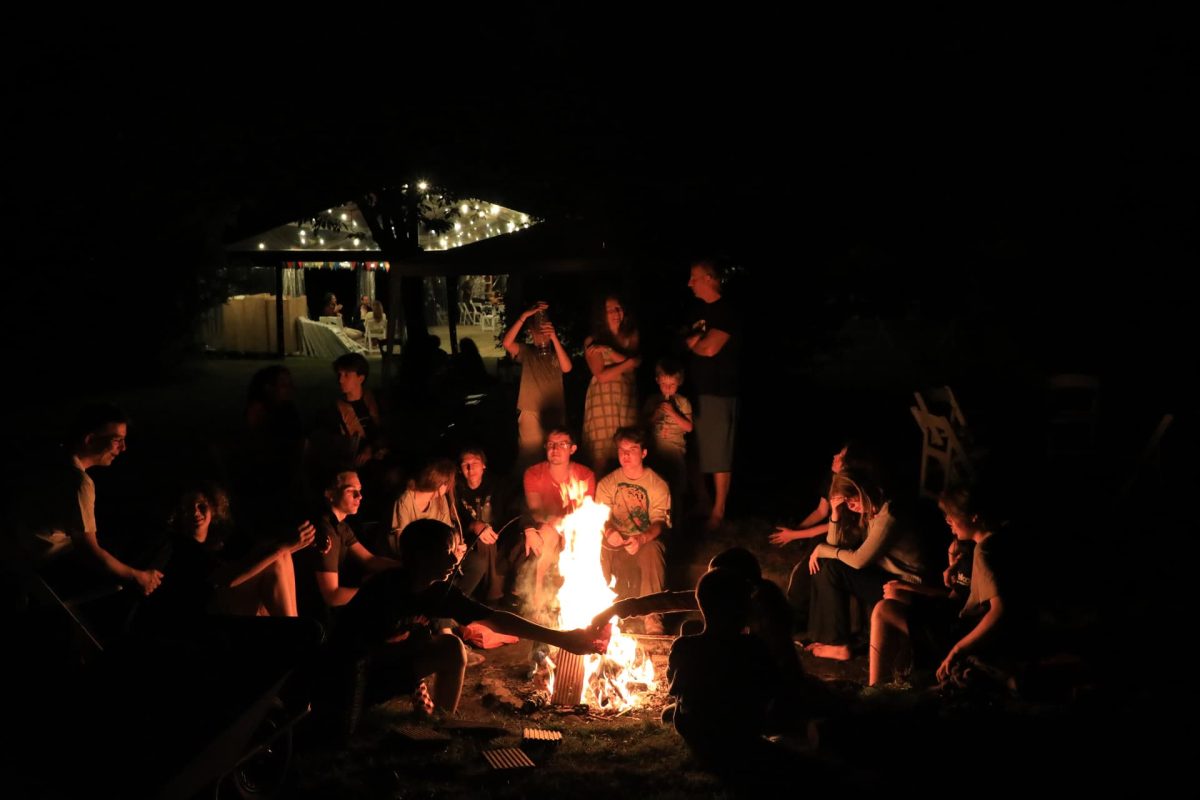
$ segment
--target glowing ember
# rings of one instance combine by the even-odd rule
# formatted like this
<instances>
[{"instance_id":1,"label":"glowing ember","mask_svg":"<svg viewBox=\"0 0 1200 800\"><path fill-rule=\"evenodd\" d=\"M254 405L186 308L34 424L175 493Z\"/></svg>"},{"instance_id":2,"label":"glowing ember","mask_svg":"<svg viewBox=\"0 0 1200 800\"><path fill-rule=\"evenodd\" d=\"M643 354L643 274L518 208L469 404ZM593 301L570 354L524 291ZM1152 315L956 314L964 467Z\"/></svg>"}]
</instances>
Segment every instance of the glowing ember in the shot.
<instances>
[{"instance_id":1,"label":"glowing ember","mask_svg":"<svg viewBox=\"0 0 1200 800\"><path fill-rule=\"evenodd\" d=\"M611 509L585 496L586 483L571 482L563 488L563 497L576 509L562 520L560 528L565 540L558 565L564 582L559 591L560 627L568 629L588 626L597 614L612 604L616 594L605 582L600 565L600 555L604 528ZM613 632L606 654L584 657L583 702L603 710L620 711L640 704L644 697L657 689L653 662L638 646L636 640L620 631L617 617L610 621ZM553 674L549 688L553 694Z\"/></svg>"}]
</instances>

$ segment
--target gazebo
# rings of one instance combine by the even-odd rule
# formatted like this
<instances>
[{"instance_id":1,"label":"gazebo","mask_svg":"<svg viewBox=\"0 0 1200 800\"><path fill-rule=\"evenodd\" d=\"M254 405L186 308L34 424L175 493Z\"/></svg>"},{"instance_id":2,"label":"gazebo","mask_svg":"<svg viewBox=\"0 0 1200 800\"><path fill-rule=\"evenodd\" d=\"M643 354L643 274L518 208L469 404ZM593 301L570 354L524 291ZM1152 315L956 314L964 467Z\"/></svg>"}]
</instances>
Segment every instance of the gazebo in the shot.
<instances>
[{"instance_id":1,"label":"gazebo","mask_svg":"<svg viewBox=\"0 0 1200 800\"><path fill-rule=\"evenodd\" d=\"M387 261L382 247L377 243L359 205L353 201L332 206L313 215L234 242L226 247L230 266L273 270L272 291L233 296L216 312L210 322L209 337L224 349L278 354L311 349L314 336L306 336L308 312L304 276L307 269L353 269L358 276L356 295L376 299L376 274L392 272L399 276L447 276L450 270L470 266L462 275L478 274L489 264L487 257L456 259L443 268L430 263L427 258L467 252L484 244L525 234L542 227L528 214L476 199L453 199L429 191L423 198L423 220L418 235L419 257L392 264ZM448 286L447 318L451 328L451 344L456 347L455 327L459 317L457 304L450 297L452 284ZM385 306L396 309L398 287L393 281ZM342 335L343 343L351 350L356 346ZM512 263L512 257L501 258L502 263ZM322 335L337 336L336 330Z\"/></svg>"}]
</instances>

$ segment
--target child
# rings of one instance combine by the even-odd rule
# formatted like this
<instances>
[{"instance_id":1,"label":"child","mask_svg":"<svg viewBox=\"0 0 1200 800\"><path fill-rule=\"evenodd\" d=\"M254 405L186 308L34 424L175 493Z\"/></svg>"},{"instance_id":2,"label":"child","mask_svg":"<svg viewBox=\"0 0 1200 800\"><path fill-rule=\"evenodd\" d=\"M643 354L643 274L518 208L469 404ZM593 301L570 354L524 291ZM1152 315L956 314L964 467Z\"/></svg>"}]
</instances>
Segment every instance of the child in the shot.
<instances>
[{"instance_id":1,"label":"child","mask_svg":"<svg viewBox=\"0 0 1200 800\"><path fill-rule=\"evenodd\" d=\"M664 710L663 719L672 723L694 751L706 760L729 763L761 746L761 734L776 680L776 672L767 646L760 638L746 634L753 588L751 583L732 569L720 567L707 572L697 584L696 598L704 619L704 629L700 634L678 638L670 651L668 669L669 691L675 702Z\"/></svg>"},{"instance_id":2,"label":"child","mask_svg":"<svg viewBox=\"0 0 1200 800\"><path fill-rule=\"evenodd\" d=\"M689 399L677 393L684 380L684 371L681 365L669 359L662 359L656 364L655 375L660 392L650 397L643 410L643 416L653 436L654 467L667 481L671 491L673 510L677 515L682 503L686 477L685 460L686 446L685 435L693 430L693 412Z\"/></svg>"}]
</instances>

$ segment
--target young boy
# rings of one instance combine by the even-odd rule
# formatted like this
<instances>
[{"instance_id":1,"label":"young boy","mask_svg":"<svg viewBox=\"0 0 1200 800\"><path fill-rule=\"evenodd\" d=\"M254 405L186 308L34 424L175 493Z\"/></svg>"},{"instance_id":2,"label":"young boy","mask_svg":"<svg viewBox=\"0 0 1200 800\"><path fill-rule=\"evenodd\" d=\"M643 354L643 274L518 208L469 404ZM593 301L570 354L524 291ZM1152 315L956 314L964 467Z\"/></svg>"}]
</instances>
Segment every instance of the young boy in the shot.
<instances>
[{"instance_id":1,"label":"young boy","mask_svg":"<svg viewBox=\"0 0 1200 800\"><path fill-rule=\"evenodd\" d=\"M678 638L670 651L668 668L669 692L676 702L664 710L663 721L672 723L694 751L706 760L734 763L738 757L759 747L769 703L775 691L776 673L767 645L760 639L745 632L749 619L753 586L743 576L729 568L719 567L708 571L697 584L696 598L704 619L704 629L700 634Z\"/></svg>"},{"instance_id":2,"label":"young boy","mask_svg":"<svg viewBox=\"0 0 1200 800\"><path fill-rule=\"evenodd\" d=\"M679 363L669 359L662 359L656 364L655 373L659 392L648 399L643 411L643 416L653 439L654 464L657 470L667 480L673 501L673 510L677 516L682 504L686 478L685 458L686 450L685 435L693 430L693 413L689 399L677 393L684 380L684 370Z\"/></svg>"}]
</instances>

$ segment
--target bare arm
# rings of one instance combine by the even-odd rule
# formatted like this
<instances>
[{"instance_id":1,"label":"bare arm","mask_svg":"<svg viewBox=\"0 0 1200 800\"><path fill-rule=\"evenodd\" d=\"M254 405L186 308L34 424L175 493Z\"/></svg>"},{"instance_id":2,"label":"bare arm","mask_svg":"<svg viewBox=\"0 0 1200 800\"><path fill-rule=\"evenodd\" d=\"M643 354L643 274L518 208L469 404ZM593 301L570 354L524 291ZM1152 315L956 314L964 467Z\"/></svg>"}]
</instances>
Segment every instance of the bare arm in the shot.
<instances>
[{"instance_id":1,"label":"bare arm","mask_svg":"<svg viewBox=\"0 0 1200 800\"><path fill-rule=\"evenodd\" d=\"M588 367L597 381L604 383L617 380L623 375L635 369L638 363L635 358L628 358L605 367L603 356L603 346L588 345L585 350L585 356Z\"/></svg>"},{"instance_id":2,"label":"bare arm","mask_svg":"<svg viewBox=\"0 0 1200 800\"><path fill-rule=\"evenodd\" d=\"M703 334L695 333L688 337L686 341L689 349L694 353L703 357L711 357L717 355L730 340L730 336L727 332L714 328L710 328Z\"/></svg>"},{"instance_id":3,"label":"bare arm","mask_svg":"<svg viewBox=\"0 0 1200 800\"><path fill-rule=\"evenodd\" d=\"M542 642L579 654L586 654L595 652L590 634L585 630L567 631L560 631L544 627L519 616L503 611L493 610L491 614L482 621L497 632Z\"/></svg>"},{"instance_id":4,"label":"bare arm","mask_svg":"<svg viewBox=\"0 0 1200 800\"><path fill-rule=\"evenodd\" d=\"M821 542L814 550L813 558L836 558L849 566L858 569L875 562L880 555L885 552L894 526L894 521L890 515L880 514L873 518L869 524L866 538L857 549L849 549ZM835 520L832 515L829 522L829 537L834 536Z\"/></svg>"},{"instance_id":5,"label":"bare arm","mask_svg":"<svg viewBox=\"0 0 1200 800\"><path fill-rule=\"evenodd\" d=\"M824 522L830 516L831 508L827 498L821 497L816 508L800 523L800 528L807 528L820 524L820 529L824 531Z\"/></svg>"},{"instance_id":6,"label":"bare arm","mask_svg":"<svg viewBox=\"0 0 1200 800\"><path fill-rule=\"evenodd\" d=\"M120 580L135 582L147 596L159 586L164 574L157 570L139 570L124 563L100 546L95 532L83 531L76 533L72 533L71 537L76 546L97 562L106 571Z\"/></svg>"},{"instance_id":7,"label":"bare arm","mask_svg":"<svg viewBox=\"0 0 1200 800\"><path fill-rule=\"evenodd\" d=\"M694 610L698 608L695 591L667 591L635 598L628 598L619 601L597 614L593 620L593 626L602 626L614 615L621 618L651 614Z\"/></svg>"},{"instance_id":8,"label":"bare arm","mask_svg":"<svg viewBox=\"0 0 1200 800\"><path fill-rule=\"evenodd\" d=\"M543 310L548 307L546 303L538 303L520 315L514 323L506 332L502 342L502 346L512 357L516 358L519 350L517 339L523 326L528 319L540 310Z\"/></svg>"},{"instance_id":9,"label":"bare arm","mask_svg":"<svg viewBox=\"0 0 1200 800\"><path fill-rule=\"evenodd\" d=\"M936 676L938 680L945 680L954 661L966 653L977 648L981 641L986 641L993 633L1003 616L1004 610L1003 602L1000 596L995 596L989 599L989 608L987 612L979 622L970 632L954 645L937 671Z\"/></svg>"},{"instance_id":10,"label":"bare arm","mask_svg":"<svg viewBox=\"0 0 1200 800\"><path fill-rule=\"evenodd\" d=\"M315 528L311 522L306 521L297 528L296 534L291 540L265 548L259 548L248 556L238 562L220 567L212 577L214 583L219 586L236 587L253 578L286 553L294 553L312 544L315 538Z\"/></svg>"},{"instance_id":11,"label":"bare arm","mask_svg":"<svg viewBox=\"0 0 1200 800\"><path fill-rule=\"evenodd\" d=\"M355 542L350 549L350 553L361 565L368 576L396 567L400 566L400 562L390 557L373 555L359 542Z\"/></svg>"},{"instance_id":12,"label":"bare arm","mask_svg":"<svg viewBox=\"0 0 1200 800\"><path fill-rule=\"evenodd\" d=\"M338 572L318 572L314 573L320 593L327 606L334 607L343 606L350 602L359 590L353 587L340 587Z\"/></svg>"},{"instance_id":13,"label":"bare arm","mask_svg":"<svg viewBox=\"0 0 1200 800\"><path fill-rule=\"evenodd\" d=\"M561 371L565 374L570 372L572 368L572 364L551 323L547 323L542 329L549 337L554 349Z\"/></svg>"}]
</instances>

